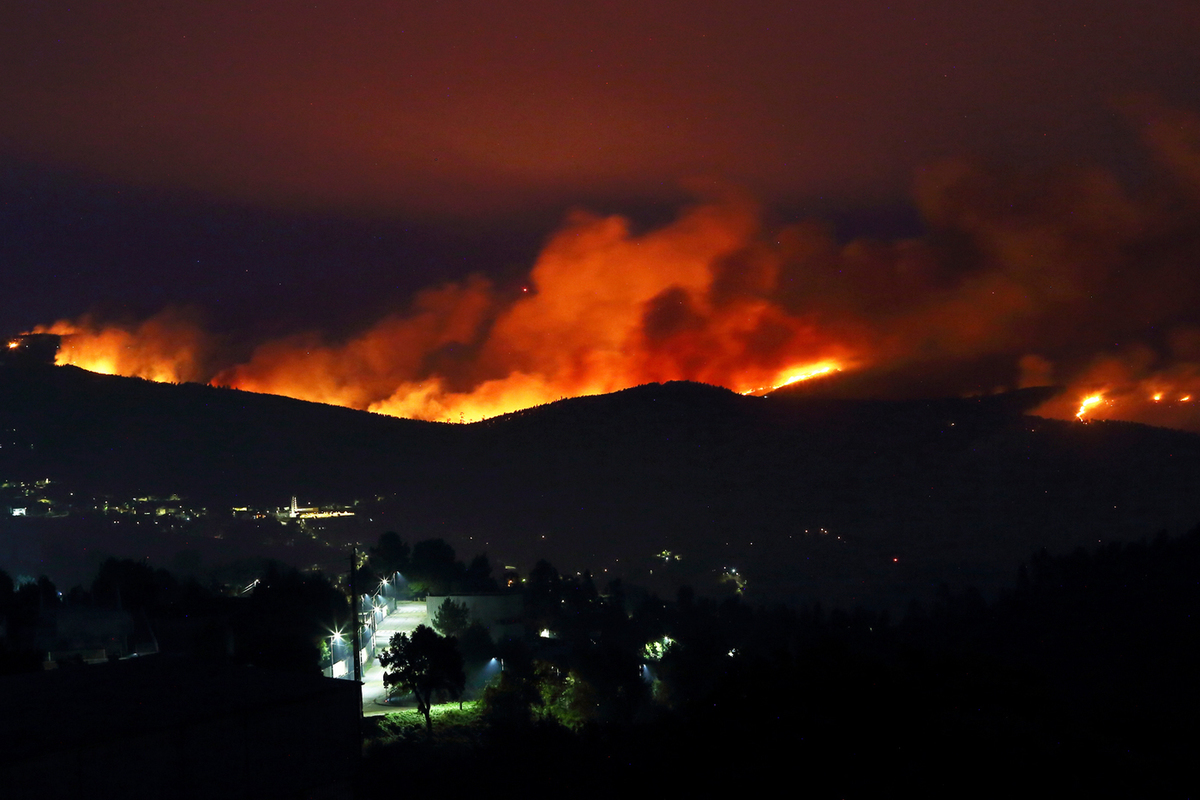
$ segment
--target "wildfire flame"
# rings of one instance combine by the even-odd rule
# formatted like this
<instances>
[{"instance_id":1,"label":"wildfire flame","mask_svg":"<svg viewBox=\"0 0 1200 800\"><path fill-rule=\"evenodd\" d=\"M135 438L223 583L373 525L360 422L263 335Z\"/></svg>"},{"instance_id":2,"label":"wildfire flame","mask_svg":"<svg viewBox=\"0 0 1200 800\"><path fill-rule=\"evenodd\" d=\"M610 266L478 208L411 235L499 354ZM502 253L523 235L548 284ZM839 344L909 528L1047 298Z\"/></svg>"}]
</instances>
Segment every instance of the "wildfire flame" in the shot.
<instances>
[{"instance_id":1,"label":"wildfire flame","mask_svg":"<svg viewBox=\"0 0 1200 800\"><path fill-rule=\"evenodd\" d=\"M931 234L897 241L839 241L820 223L769 226L753 202L733 194L697 204L666 225L640 233L623 217L573 213L547 242L530 270L511 290L479 275L425 290L403 307L339 340L311 331L257 343L248 358L222 357L223 342L185 313L169 309L136 324L114 325L86 317L35 330L65 335L58 363L163 381L197 381L421 419L470 421L571 396L608 392L654 381L693 380L752 394L841 372L850 373L827 386L864 386L863 396L885 397L906 383L920 391L985 391L1026 386L1066 385L1069 389L1033 413L1068 420L1119 418L1200 430L1193 397L1200 394L1200 327L1194 320L1200 280L1180 266L1200 259L1200 119L1176 117L1170 126L1150 120L1148 144L1169 177L1144 196L1132 196L1114 176L1091 168L1030 177L953 160L921 171L915 199ZM942 364L959 365L957 389L922 382Z\"/></svg>"},{"instance_id":2,"label":"wildfire flame","mask_svg":"<svg viewBox=\"0 0 1200 800\"><path fill-rule=\"evenodd\" d=\"M776 385L774 388L780 388L797 382L809 380L813 378L829 374L833 372L841 371L840 368L832 364L824 364L812 368L804 370L799 373L792 375L781 383Z\"/></svg>"},{"instance_id":3,"label":"wildfire flame","mask_svg":"<svg viewBox=\"0 0 1200 800\"><path fill-rule=\"evenodd\" d=\"M760 394L772 391L795 383L809 380L842 371L842 367L832 362L822 362L817 364L794 368L784 371L789 376L771 385L742 391L741 394L746 395Z\"/></svg>"},{"instance_id":4,"label":"wildfire flame","mask_svg":"<svg viewBox=\"0 0 1200 800\"><path fill-rule=\"evenodd\" d=\"M103 374L139 377L158 382L176 383L205 380L199 360L206 347L205 336L199 327L174 312L164 312L130 329L118 326L101 325L86 317L76 322L61 321L51 326L35 328L34 333L51 333L64 337L55 359L59 365L72 365Z\"/></svg>"},{"instance_id":5,"label":"wildfire flame","mask_svg":"<svg viewBox=\"0 0 1200 800\"><path fill-rule=\"evenodd\" d=\"M1082 420L1089 409L1103 402L1104 398L1102 394L1094 394L1083 399L1075 416L1077 419Z\"/></svg>"},{"instance_id":6,"label":"wildfire flame","mask_svg":"<svg viewBox=\"0 0 1200 800\"><path fill-rule=\"evenodd\" d=\"M517 297L504 296L488 279L477 276L422 292L405 313L393 314L341 343L310 333L262 343L243 363L208 369L215 347L199 326L182 314L167 310L132 329L101 325L90 319L60 323L42 330L65 335L58 361L93 370L175 382L193 380L421 419L471 421L571 396L604 393L654 381L692 380L744 391L750 386L775 387L827 374L862 361L846 338L825 332L813 315L776 299L787 254L764 240L756 207L737 197L694 207L663 228L634 236L626 219L576 213L546 245ZM444 359L449 350L464 353L460 359ZM799 231L787 245L800 247ZM825 247L823 236L810 245Z\"/></svg>"}]
</instances>

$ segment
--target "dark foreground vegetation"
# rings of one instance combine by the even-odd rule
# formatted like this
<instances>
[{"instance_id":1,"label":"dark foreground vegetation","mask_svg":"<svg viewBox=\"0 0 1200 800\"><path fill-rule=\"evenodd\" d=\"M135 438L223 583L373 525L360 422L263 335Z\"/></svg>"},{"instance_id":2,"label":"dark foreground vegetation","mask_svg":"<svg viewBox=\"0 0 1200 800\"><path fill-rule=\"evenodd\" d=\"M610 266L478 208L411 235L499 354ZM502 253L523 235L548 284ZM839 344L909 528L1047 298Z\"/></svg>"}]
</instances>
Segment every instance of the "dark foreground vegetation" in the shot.
<instances>
[{"instance_id":1,"label":"dark foreground vegetation","mask_svg":"<svg viewBox=\"0 0 1200 800\"><path fill-rule=\"evenodd\" d=\"M303 573L269 560L255 565L258 576L247 589L203 584L194 579L179 580L165 570L130 560L105 560L91 584L60 591L47 576L16 587L11 577L0 570L0 618L6 619L6 635L0 639L0 674L36 671L44 667L68 668L145 653L171 653L200 659L320 675L321 643L330 630L349 625L351 607L345 594L321 574Z\"/></svg>"},{"instance_id":2,"label":"dark foreground vegetation","mask_svg":"<svg viewBox=\"0 0 1200 800\"><path fill-rule=\"evenodd\" d=\"M1020 567L1014 587L990 604L976 590L938 592L933 603L915 603L899 619L861 610L752 606L735 597L716 601L684 589L669 601L616 581L598 591L588 573L566 576L542 561L523 582L525 635L496 642L452 602L431 617L445 639L426 632L438 644L458 648L452 661L471 675L492 670L486 685L457 678L443 683L440 701L454 700L453 713L368 718L364 724L364 757L357 774L357 797L379 797L401 786L416 796L517 796L538 790L580 797L659 794L701 784L704 791L756 791L778 784L819 797L1050 795L1054 796L1183 797L1195 795L1199 715L1200 527L1183 536L1107 546L1062 556L1037 554ZM319 674L321 640L351 617L345 593L328 580L271 565L242 596L234 598L136 562L110 560L90 585L60 594L48 579L16 587L0 573L0 609L9 623L0 662L8 672L37 670L42 656L26 646L49 608L120 609L154 629L162 652L188 652L192 657ZM493 586L485 559L464 566L444 543L419 543L411 550L390 533L371 552L375 567L412 569L418 591L462 585L477 593ZM125 633L139 637L140 622Z\"/></svg>"},{"instance_id":3,"label":"dark foreground vegetation","mask_svg":"<svg viewBox=\"0 0 1200 800\"><path fill-rule=\"evenodd\" d=\"M1112 546L1060 557L1039 554L1021 568L1017 587L989 605L975 591L942 591L930 607L913 606L900 621L860 611L750 607L738 601L712 602L684 591L671 603L617 587L601 597L586 578L562 578L545 564L527 592L531 622L555 632L556 638L503 646L505 670L484 693L475 712L437 724L430 739L420 721L372 720L360 784L360 796L378 796L401 782L413 793L515 795L537 790L584 796L639 796L695 788L753 792L784 780L786 788L820 796L1068 796L1181 797L1195 795L1197 733L1200 599L1200 528L1181 538Z\"/></svg>"}]
</instances>

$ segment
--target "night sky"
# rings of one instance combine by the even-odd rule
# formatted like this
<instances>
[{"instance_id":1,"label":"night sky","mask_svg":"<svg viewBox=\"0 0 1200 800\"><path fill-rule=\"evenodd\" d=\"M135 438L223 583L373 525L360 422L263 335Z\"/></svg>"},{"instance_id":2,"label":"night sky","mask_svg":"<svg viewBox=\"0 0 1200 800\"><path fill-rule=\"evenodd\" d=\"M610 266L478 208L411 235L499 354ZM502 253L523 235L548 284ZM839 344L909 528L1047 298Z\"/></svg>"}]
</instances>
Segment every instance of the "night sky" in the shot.
<instances>
[{"instance_id":1,"label":"night sky","mask_svg":"<svg viewBox=\"0 0 1200 800\"><path fill-rule=\"evenodd\" d=\"M705 380L741 391L782 380L796 366L835 362L864 394L985 391L1054 380L1111 398L1110 415L1194 427L1186 397L1200 389L1200 80L1200 7L1190 2L772 3L357 3L47 3L18 1L0 6L0 326L10 334L53 325L79 333L73 363L162 379L201 380L428 418L482 415L570 394L674 378ZM1055 413L1074 413L1074 394Z\"/></svg>"}]
</instances>

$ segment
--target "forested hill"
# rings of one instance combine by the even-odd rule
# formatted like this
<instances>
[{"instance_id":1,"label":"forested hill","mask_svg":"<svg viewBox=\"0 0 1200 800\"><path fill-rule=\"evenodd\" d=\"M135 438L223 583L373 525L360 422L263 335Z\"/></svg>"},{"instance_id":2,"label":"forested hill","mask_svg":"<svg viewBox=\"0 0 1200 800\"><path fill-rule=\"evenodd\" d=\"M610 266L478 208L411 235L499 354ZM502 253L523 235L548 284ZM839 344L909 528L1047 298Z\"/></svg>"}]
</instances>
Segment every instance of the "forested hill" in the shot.
<instances>
[{"instance_id":1,"label":"forested hill","mask_svg":"<svg viewBox=\"0 0 1200 800\"><path fill-rule=\"evenodd\" d=\"M526 560L539 554L562 566L598 566L651 583L662 578L708 586L724 577L728 588L739 581L724 568L737 569L747 591L792 600L827 598L840 602L894 605L941 582L990 588L1012 580L1016 563L1042 548L1061 553L1079 546L1189 529L1200 517L1200 436L1126 423L1077 423L1025 416L1054 390L1035 390L985 398L893 402L746 397L696 384L665 384L554 404L478 425L477 458L470 468L482 483L455 487L423 517L417 492L406 495L408 519L426 530L470 530L475 542L499 540ZM471 506L455 506L455 497L470 496ZM420 494L436 493L439 487L423 485Z\"/></svg>"},{"instance_id":2,"label":"forested hill","mask_svg":"<svg viewBox=\"0 0 1200 800\"><path fill-rule=\"evenodd\" d=\"M349 497L390 484L398 467L397 454L405 449L436 454L444 425L392 418L343 408L196 384L173 385L93 373L73 367L37 367L0 370L0 428L4 436L0 465L8 479L49 477L77 485L82 489L117 494L173 492L213 503L283 503L290 494L313 495L322 498Z\"/></svg>"},{"instance_id":3,"label":"forested hill","mask_svg":"<svg viewBox=\"0 0 1200 800\"><path fill-rule=\"evenodd\" d=\"M1042 548L1061 553L1079 546L1190 528L1200 517L1200 436L1132 424L1043 420L1023 414L1045 398L1044 389L984 398L896 402L744 397L720 388L685 383L653 384L606 395L565 400L480 423L457 425L401 420L299 401L194 385L167 385L50 367L0 371L0 467L6 479L47 476L93 491L179 494L216 505L283 505L292 494L313 503L383 497L356 534L364 541L391 527L409 541L442 537L464 555L486 550L495 561L527 567L541 557L566 570L591 569L599 578L619 576L666 589L683 581L718 592L742 588L748 596L892 604L943 581L989 588L1011 579L1017 562Z\"/></svg>"},{"instance_id":4,"label":"forested hill","mask_svg":"<svg viewBox=\"0 0 1200 800\"><path fill-rule=\"evenodd\" d=\"M295 493L342 499L393 490L415 464L424 475L471 479L498 446L516 461L545 462L547 451L606 450L603 460L620 471L622 462L644 459L647 451L713 438L743 440L748 448L761 447L761 438L796 429L821 438L890 436L898 431L890 422L901 417L910 431L919 417L944 416L955 408L965 424L1013 416L1013 409L1036 401L1013 403L1013 398L892 404L747 398L717 387L688 383L654 384L605 395L565 400L466 426L398 419L339 407L195 384L175 385L93 373L74 367L0 367L0 466L8 479L51 477L91 489L119 494L175 492L216 502L273 502Z\"/></svg>"}]
</instances>

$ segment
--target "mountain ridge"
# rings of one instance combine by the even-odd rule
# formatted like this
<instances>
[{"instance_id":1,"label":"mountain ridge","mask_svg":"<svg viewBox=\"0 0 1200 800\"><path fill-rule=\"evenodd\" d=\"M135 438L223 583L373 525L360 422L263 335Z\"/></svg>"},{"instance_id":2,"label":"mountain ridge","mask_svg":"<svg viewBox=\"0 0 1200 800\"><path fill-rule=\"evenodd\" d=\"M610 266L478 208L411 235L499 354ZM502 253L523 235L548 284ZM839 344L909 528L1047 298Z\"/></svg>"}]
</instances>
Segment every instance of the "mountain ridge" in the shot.
<instances>
[{"instance_id":1,"label":"mountain ridge","mask_svg":"<svg viewBox=\"0 0 1200 800\"><path fill-rule=\"evenodd\" d=\"M197 385L165 385L59 367L0 371L0 466L5 480L48 476L88 491L181 494L214 507L282 505L294 494L309 502L364 502L358 517L334 535L368 544L387 528L407 539L444 538L465 555L483 551L526 570L541 557L568 571L589 569L600 578L621 577L666 593L684 582L713 593L742 590L763 599L896 606L944 581L994 591L1013 577L1017 561L1044 547L1053 551L1189 528L1199 519L1200 435L1127 423L1083 423L1026 416L1053 388L977 398L892 401L819 399L788 395L745 397L722 388L682 382L651 384L605 395L569 399L466 425L396 419L337 407Z\"/></svg>"}]
</instances>

